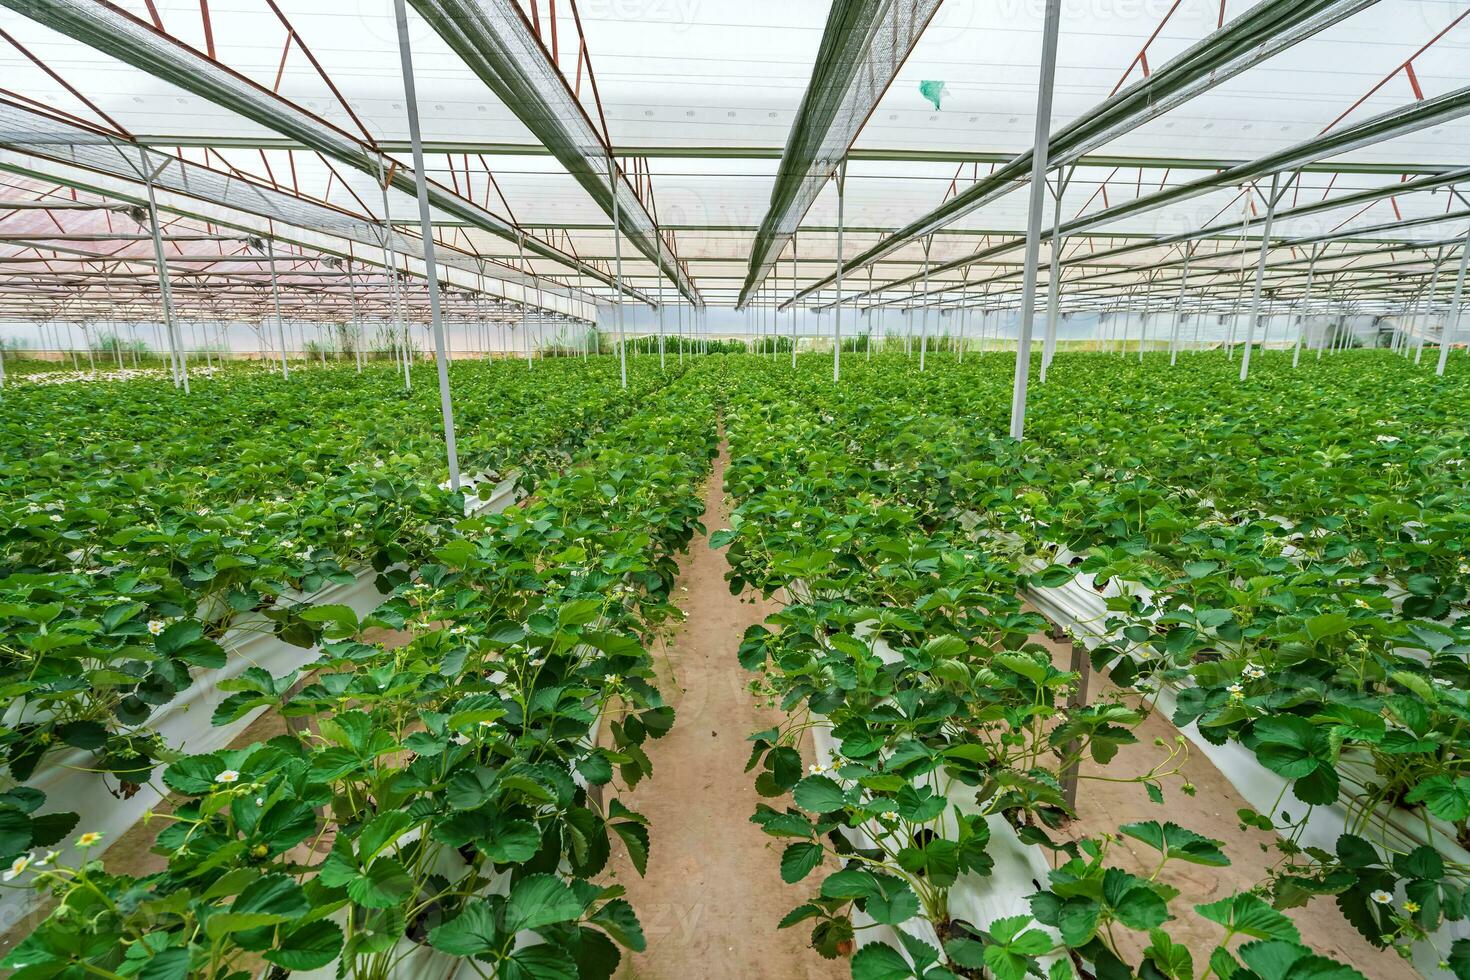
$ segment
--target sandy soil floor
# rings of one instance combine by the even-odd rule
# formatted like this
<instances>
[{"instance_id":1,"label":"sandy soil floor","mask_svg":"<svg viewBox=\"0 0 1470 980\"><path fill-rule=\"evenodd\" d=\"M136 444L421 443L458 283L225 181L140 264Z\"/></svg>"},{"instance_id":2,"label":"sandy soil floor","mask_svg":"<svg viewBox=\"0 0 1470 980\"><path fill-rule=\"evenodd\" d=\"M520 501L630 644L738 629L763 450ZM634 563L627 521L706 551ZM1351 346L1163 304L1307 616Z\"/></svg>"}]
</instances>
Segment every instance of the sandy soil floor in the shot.
<instances>
[{"instance_id":1,"label":"sandy soil floor","mask_svg":"<svg viewBox=\"0 0 1470 980\"><path fill-rule=\"evenodd\" d=\"M775 723L777 714L760 709L745 687L749 677L736 662L736 651L745 628L780 608L757 595L732 596L725 581L726 561L700 536L681 562L677 594L688 619L656 653L660 661L661 691L676 708L676 722L669 735L646 746L654 767L653 776L619 799L650 818L652 842L647 877L640 879L619 847L615 851L613 874L625 887L649 938L646 953L625 955L620 980L690 980L700 978L823 980L850 976L846 959L828 962L808 947L809 929L776 930L780 917L807 897L811 889L782 883L779 873L780 845L748 820L761 800L744 768L749 752L748 734ZM707 488L704 524L712 530L728 526L728 507L721 490L727 456L721 453Z\"/></svg>"},{"instance_id":2,"label":"sandy soil floor","mask_svg":"<svg viewBox=\"0 0 1470 980\"><path fill-rule=\"evenodd\" d=\"M1072 839L1114 833L1121 824L1146 820L1169 821L1224 843L1223 851L1233 860L1229 867L1217 868L1171 862L1162 878L1183 893L1173 906L1180 919L1168 926L1171 937L1189 947L1199 968L1223 934L1219 926L1194 913L1193 906L1213 902L1248 889L1263 878L1280 852L1262 850L1275 836L1254 830L1241 830L1235 812L1249 805L1207 757L1195 750L1183 765L1183 776L1198 789L1192 798L1180 791L1178 776L1166 782L1164 806L1149 801L1141 784L1089 781L1086 775L1103 772L1096 763L1084 762L1078 794L1079 819L1068 825L1064 835ZM1371 980L1402 980L1419 975L1392 952L1375 949L1344 919L1328 896L1287 913L1296 923L1306 946L1354 967ZM1140 743L1124 747L1106 769L1111 778L1145 774L1164 758L1166 751L1152 744L1157 737L1171 743L1179 732L1163 714L1155 712L1135 731ZM1157 851L1125 837L1110 850L1111 862L1133 873L1150 874L1158 861ZM1070 669L1071 644L1044 639L1059 669ZM1119 691L1102 676L1092 676L1090 693L1094 700ZM1128 947L1137 959L1147 942L1146 936ZM1130 693L1126 701L1137 706L1141 699Z\"/></svg>"}]
</instances>

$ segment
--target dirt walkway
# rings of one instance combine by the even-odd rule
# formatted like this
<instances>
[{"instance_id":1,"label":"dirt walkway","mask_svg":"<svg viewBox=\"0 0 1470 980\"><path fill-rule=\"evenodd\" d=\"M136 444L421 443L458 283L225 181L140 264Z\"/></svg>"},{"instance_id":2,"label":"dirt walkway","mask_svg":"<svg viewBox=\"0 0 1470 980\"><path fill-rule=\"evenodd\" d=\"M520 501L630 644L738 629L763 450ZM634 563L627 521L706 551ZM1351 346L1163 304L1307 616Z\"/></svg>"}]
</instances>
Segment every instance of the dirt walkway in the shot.
<instances>
[{"instance_id":1,"label":"dirt walkway","mask_svg":"<svg viewBox=\"0 0 1470 980\"><path fill-rule=\"evenodd\" d=\"M688 619L658 652L661 689L678 713L671 734L648 745L654 775L620 799L649 818L652 843L647 877L640 879L619 848L613 863L616 880L625 885L649 940L646 953L625 955L620 980L734 979L819 980L849 976L847 960L826 961L808 947L809 928L775 929L782 916L810 895L810 887L784 885L779 876L780 844L748 821L760 800L744 767L750 751L746 736L779 720L776 713L759 710L745 686L750 677L735 660L743 630L780 607L755 595L732 596L725 581L725 557L700 536L681 562L676 595ZM728 508L721 489L728 456L722 449L707 487L704 524L712 530L728 526Z\"/></svg>"},{"instance_id":2,"label":"dirt walkway","mask_svg":"<svg viewBox=\"0 0 1470 980\"><path fill-rule=\"evenodd\" d=\"M1162 713L1154 712L1135 731L1139 744L1122 747L1106 768L1085 760L1078 795L1078 819L1066 826L1065 835L1073 839L1116 832L1119 825L1136 821L1170 821L1221 842L1233 864L1222 869L1174 862L1161 878L1183 893L1173 907L1180 919L1167 927L1171 936L1191 949L1197 966L1205 962L1223 930L1193 911L1194 905L1210 903L1249 889L1261 880L1280 852L1262 850L1273 841L1275 835L1240 828L1237 811L1249 805L1209 758L1192 746L1182 774L1197 788L1193 797L1181 793L1177 776L1165 785L1165 805L1152 804L1139 784L1086 780L1088 774L1103 774L1113 778L1144 774L1166 754L1152 743L1158 737L1171 744L1179 732ZM1318 897L1306 907L1287 910L1307 946L1351 966L1371 980L1403 980L1418 974L1392 952L1375 949L1343 918L1330 897ZM1157 862L1158 853L1126 837L1110 850L1110 862L1134 873L1149 874ZM1070 644L1043 638L1060 670L1070 668ZM1090 695L1094 700L1116 695L1119 690L1104 677L1093 674ZM1137 959L1147 938L1129 932L1125 943ZM1137 707L1141 698L1130 694L1124 700Z\"/></svg>"}]
</instances>

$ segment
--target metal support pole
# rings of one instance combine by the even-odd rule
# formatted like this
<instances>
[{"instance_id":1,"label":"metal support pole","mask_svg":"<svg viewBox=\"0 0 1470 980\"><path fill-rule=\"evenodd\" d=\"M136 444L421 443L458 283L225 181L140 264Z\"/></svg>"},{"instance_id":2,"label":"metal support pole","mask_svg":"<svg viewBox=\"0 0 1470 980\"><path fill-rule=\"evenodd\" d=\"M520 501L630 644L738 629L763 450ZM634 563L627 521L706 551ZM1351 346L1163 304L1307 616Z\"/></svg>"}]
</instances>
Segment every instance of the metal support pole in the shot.
<instances>
[{"instance_id":1,"label":"metal support pole","mask_svg":"<svg viewBox=\"0 0 1470 980\"><path fill-rule=\"evenodd\" d=\"M1417 366L1421 363L1425 339L1428 329L1428 321L1432 314L1434 304L1437 293L1437 285L1441 270L1445 247L1441 245L1437 252L1433 271L1429 287L1425 313L1420 319L1414 362Z\"/></svg>"},{"instance_id":2,"label":"metal support pole","mask_svg":"<svg viewBox=\"0 0 1470 980\"><path fill-rule=\"evenodd\" d=\"M275 317L278 327L278 335L280 346L280 360L283 378L288 380L289 374L286 353L286 342L283 317L282 319L273 243L273 239L267 239L267 248Z\"/></svg>"},{"instance_id":3,"label":"metal support pole","mask_svg":"<svg viewBox=\"0 0 1470 980\"><path fill-rule=\"evenodd\" d=\"M1050 364L1055 354L1059 313L1060 260L1063 241L1058 234L1062 218L1062 196L1070 179L1070 172L1065 181L1059 168L1057 175L1057 183L1054 194L1054 215L1053 232L1049 242L1049 273L1047 311L1042 358L1039 376L1040 383L1046 383Z\"/></svg>"},{"instance_id":4,"label":"metal support pole","mask_svg":"<svg viewBox=\"0 0 1470 980\"><path fill-rule=\"evenodd\" d=\"M929 255L933 239L932 234L925 243L924 250L925 256L922 286L926 301L922 311L921 338L919 367L921 374L925 369L929 313L931 306L927 300L928 290Z\"/></svg>"},{"instance_id":5,"label":"metal support pole","mask_svg":"<svg viewBox=\"0 0 1470 980\"><path fill-rule=\"evenodd\" d=\"M662 300L662 290L660 290L660 300L658 306L658 347L660 372L662 373L666 371L665 347L666 304ZM660 261L662 258L662 240L660 237L658 247ZM676 281L670 280L675 288L676 297L678 288Z\"/></svg>"},{"instance_id":6,"label":"metal support pole","mask_svg":"<svg viewBox=\"0 0 1470 980\"><path fill-rule=\"evenodd\" d=\"M843 257L844 204L846 160L844 156L837 175L838 212L837 245L836 297L834 305L834 327L833 380L836 384L840 379L841 325Z\"/></svg>"},{"instance_id":7,"label":"metal support pole","mask_svg":"<svg viewBox=\"0 0 1470 980\"><path fill-rule=\"evenodd\" d=\"M1319 254L1319 248L1314 246L1309 260L1307 280L1302 305L1303 312L1299 316L1298 331L1294 349L1292 365L1295 369L1299 364L1299 360L1303 338L1306 328L1306 310L1310 302L1316 261Z\"/></svg>"},{"instance_id":8,"label":"metal support pole","mask_svg":"<svg viewBox=\"0 0 1470 980\"><path fill-rule=\"evenodd\" d=\"M394 313L394 323L388 334L392 339L390 355L397 351L397 360L402 364L405 390L411 390L411 379L407 348L408 329L404 316L401 292L398 280L396 260L396 251L392 246L392 229L386 180L383 169L381 157L376 157L379 184L384 211L382 226L382 247L389 290L389 300Z\"/></svg>"},{"instance_id":9,"label":"metal support pole","mask_svg":"<svg viewBox=\"0 0 1470 980\"><path fill-rule=\"evenodd\" d=\"M959 317L957 363L962 365L968 337L968 330L971 314L971 307L963 304L959 309Z\"/></svg>"},{"instance_id":10,"label":"metal support pole","mask_svg":"<svg viewBox=\"0 0 1470 980\"><path fill-rule=\"evenodd\" d=\"M1053 86L1055 75L1061 0L1047 0L1038 94L1022 292L1021 308L1009 434L1012 438L1021 439L1024 433L1031 339L1035 307L1035 292L1050 129Z\"/></svg>"},{"instance_id":11,"label":"metal support pole","mask_svg":"<svg viewBox=\"0 0 1470 980\"><path fill-rule=\"evenodd\" d=\"M1091 658L1086 648L1081 643L1074 643L1072 647L1070 669L1079 676L1078 683L1075 691L1068 699L1068 706L1074 710L1088 705L1091 674ZM1080 781L1080 766L1081 758L1067 766L1061 775L1062 793L1067 806L1075 810L1077 794ZM1068 742L1063 750L1064 754L1071 755L1077 751L1077 742Z\"/></svg>"},{"instance_id":12,"label":"metal support pole","mask_svg":"<svg viewBox=\"0 0 1470 980\"><path fill-rule=\"evenodd\" d=\"M522 293L519 325L521 329L526 350L526 361L528 370L533 369L528 321L529 304L527 295L528 287L526 283L522 283ZM521 268L524 275L531 276L530 271L526 261L524 249L524 233L519 233L518 238L518 248Z\"/></svg>"},{"instance_id":13,"label":"metal support pole","mask_svg":"<svg viewBox=\"0 0 1470 980\"><path fill-rule=\"evenodd\" d=\"M619 333L620 381L622 388L627 389L627 366L623 287L621 257L620 206L616 183L616 172L614 160L609 152L607 159L609 174L609 185L613 200L613 221L612 230L614 242L616 277L617 324Z\"/></svg>"},{"instance_id":14,"label":"metal support pole","mask_svg":"<svg viewBox=\"0 0 1470 980\"><path fill-rule=\"evenodd\" d=\"M1262 237L1255 274L1252 297L1238 380L1243 381L1247 379L1255 333L1259 315L1265 265L1270 245L1271 232L1276 206L1278 202L1278 188L1280 175L1280 171L1273 173L1266 216L1262 230Z\"/></svg>"},{"instance_id":15,"label":"metal support pole","mask_svg":"<svg viewBox=\"0 0 1470 980\"><path fill-rule=\"evenodd\" d=\"M798 268L797 247L797 231L794 230L792 236L792 256L791 263L792 275L791 298L791 338L792 342L791 355L791 367L794 371L796 366L797 328L798 307L796 302L797 296L797 272Z\"/></svg>"},{"instance_id":16,"label":"metal support pole","mask_svg":"<svg viewBox=\"0 0 1470 980\"><path fill-rule=\"evenodd\" d=\"M89 329L86 322L82 321L79 325L82 333L89 363L89 372L96 373L96 366Z\"/></svg>"},{"instance_id":17,"label":"metal support pole","mask_svg":"<svg viewBox=\"0 0 1470 980\"><path fill-rule=\"evenodd\" d=\"M1445 369L1449 350L1456 339L1462 307L1463 290L1468 264L1470 264L1470 234L1462 247L1462 256L1459 267L1449 315L1442 329L1439 354L1435 375L1443 376Z\"/></svg>"},{"instance_id":18,"label":"metal support pole","mask_svg":"<svg viewBox=\"0 0 1470 980\"><path fill-rule=\"evenodd\" d=\"M170 350L170 361L175 387L182 386L186 394L190 393L187 374L181 370L174 333L175 328L172 293L165 256L153 182L153 172L150 167L146 150L139 149L148 197L149 213L163 309Z\"/></svg>"},{"instance_id":19,"label":"metal support pole","mask_svg":"<svg viewBox=\"0 0 1470 980\"><path fill-rule=\"evenodd\" d=\"M361 374L363 367L363 360L364 356L362 338L361 320L355 292L355 278L349 262L346 266L348 277L349 292L351 305L354 343L354 348L357 373Z\"/></svg>"},{"instance_id":20,"label":"metal support pole","mask_svg":"<svg viewBox=\"0 0 1470 980\"><path fill-rule=\"evenodd\" d=\"M398 35L419 211L429 302L436 349L437 369L451 492L460 491L460 477L456 446L454 420L449 384L447 352L441 314L434 241L426 183L414 77L404 0L394 0Z\"/></svg>"},{"instance_id":21,"label":"metal support pole","mask_svg":"<svg viewBox=\"0 0 1470 980\"><path fill-rule=\"evenodd\" d=\"M1182 322L1182 313L1187 281L1189 265L1193 249L1186 245L1179 290L1176 300L1170 339L1170 367L1177 365L1178 340Z\"/></svg>"}]
</instances>

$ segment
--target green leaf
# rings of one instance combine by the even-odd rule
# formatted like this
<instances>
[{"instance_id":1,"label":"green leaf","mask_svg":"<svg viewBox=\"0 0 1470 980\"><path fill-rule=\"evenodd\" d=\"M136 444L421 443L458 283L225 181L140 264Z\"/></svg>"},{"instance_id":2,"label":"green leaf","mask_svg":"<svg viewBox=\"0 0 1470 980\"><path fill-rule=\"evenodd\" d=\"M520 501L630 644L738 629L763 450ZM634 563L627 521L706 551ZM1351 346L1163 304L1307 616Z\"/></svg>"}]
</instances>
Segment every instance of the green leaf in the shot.
<instances>
[{"instance_id":1,"label":"green leaf","mask_svg":"<svg viewBox=\"0 0 1470 980\"><path fill-rule=\"evenodd\" d=\"M1338 797L1339 781L1335 766L1336 751L1326 726L1317 726L1303 718L1287 715L1257 720L1252 731L1258 741L1255 750L1258 759L1266 768L1293 781L1293 794L1304 802L1316 805L1334 803Z\"/></svg>"},{"instance_id":2,"label":"green leaf","mask_svg":"<svg viewBox=\"0 0 1470 980\"><path fill-rule=\"evenodd\" d=\"M1470 818L1470 777L1435 774L1423 780L1408 793L1405 799L1412 803L1422 803L1431 814L1452 823L1458 823Z\"/></svg>"},{"instance_id":3,"label":"green leaf","mask_svg":"<svg viewBox=\"0 0 1470 980\"><path fill-rule=\"evenodd\" d=\"M1119 828L1122 833L1149 845L1169 858L1207 866L1225 867L1231 863L1221 849L1223 842L1207 838L1171 822L1161 824L1155 820L1124 825Z\"/></svg>"},{"instance_id":4,"label":"green leaf","mask_svg":"<svg viewBox=\"0 0 1470 980\"><path fill-rule=\"evenodd\" d=\"M541 943L523 947L512 952L507 960L501 962L497 975L497 980L578 980L577 963L570 952L548 943Z\"/></svg>"},{"instance_id":5,"label":"green leaf","mask_svg":"<svg viewBox=\"0 0 1470 980\"><path fill-rule=\"evenodd\" d=\"M274 948L264 953L264 959L292 971L303 971L323 968L339 955L343 946L343 934L340 926L330 920L317 919L279 936Z\"/></svg>"},{"instance_id":6,"label":"green leaf","mask_svg":"<svg viewBox=\"0 0 1470 980\"><path fill-rule=\"evenodd\" d=\"M603 928L615 940L622 945L637 952L646 950L646 938L633 908L630 903L622 899L616 899L608 902L593 915L590 920Z\"/></svg>"},{"instance_id":7,"label":"green leaf","mask_svg":"<svg viewBox=\"0 0 1470 980\"><path fill-rule=\"evenodd\" d=\"M1066 566L1053 564L1040 572L1032 574L1029 578L1029 582L1033 587L1050 588L1056 588L1071 581L1075 574L1074 570Z\"/></svg>"},{"instance_id":8,"label":"green leaf","mask_svg":"<svg viewBox=\"0 0 1470 980\"><path fill-rule=\"evenodd\" d=\"M346 887L349 897L355 902L367 908L391 908L408 898L414 890L414 881L400 862L393 858L378 858L365 872L348 881Z\"/></svg>"},{"instance_id":9,"label":"green leaf","mask_svg":"<svg viewBox=\"0 0 1470 980\"><path fill-rule=\"evenodd\" d=\"M31 819L19 811L7 808L0 810L0 859L11 859L30 848L33 844Z\"/></svg>"},{"instance_id":10,"label":"green leaf","mask_svg":"<svg viewBox=\"0 0 1470 980\"><path fill-rule=\"evenodd\" d=\"M1317 954L1295 942L1250 942L1240 947L1239 954L1246 965L1263 980L1363 980L1362 975L1354 969Z\"/></svg>"},{"instance_id":11,"label":"green leaf","mask_svg":"<svg viewBox=\"0 0 1470 980\"><path fill-rule=\"evenodd\" d=\"M802 779L796 786L793 792L793 800L798 807L817 814L827 813L842 809L846 806L846 800L841 786L829 777L821 775L811 775Z\"/></svg>"},{"instance_id":12,"label":"green leaf","mask_svg":"<svg viewBox=\"0 0 1470 980\"><path fill-rule=\"evenodd\" d=\"M1155 929L1149 932L1150 945L1143 950L1146 957L1162 975L1169 980L1194 980L1193 960L1189 949L1182 944L1174 942L1163 929Z\"/></svg>"},{"instance_id":13,"label":"green leaf","mask_svg":"<svg viewBox=\"0 0 1470 980\"><path fill-rule=\"evenodd\" d=\"M244 888L226 912L218 912L209 916L206 923L206 931L212 940L227 934L277 924L306 915L311 910L311 905L300 885L284 874L272 874L260 878Z\"/></svg>"},{"instance_id":14,"label":"green leaf","mask_svg":"<svg viewBox=\"0 0 1470 980\"><path fill-rule=\"evenodd\" d=\"M429 942L432 947L453 956L468 957L497 951L501 943L501 933L497 930L494 912L485 900L476 899L468 902L459 916L433 929L429 934Z\"/></svg>"},{"instance_id":15,"label":"green leaf","mask_svg":"<svg viewBox=\"0 0 1470 980\"><path fill-rule=\"evenodd\" d=\"M1295 943L1300 943L1300 935L1292 920L1253 894L1241 893L1214 903L1195 906L1195 910L1205 918L1226 927L1231 932L1259 939L1285 940Z\"/></svg>"},{"instance_id":16,"label":"green leaf","mask_svg":"<svg viewBox=\"0 0 1470 980\"><path fill-rule=\"evenodd\" d=\"M173 947L160 951L148 958L137 975L138 980L185 980L189 976L191 956L188 949L180 947Z\"/></svg>"},{"instance_id":17,"label":"green leaf","mask_svg":"<svg viewBox=\"0 0 1470 980\"><path fill-rule=\"evenodd\" d=\"M896 926L918 915L919 905L917 897L907 884L899 879L884 875L876 877L880 887L880 894L867 897L864 903L864 911L878 923Z\"/></svg>"},{"instance_id":18,"label":"green leaf","mask_svg":"<svg viewBox=\"0 0 1470 980\"><path fill-rule=\"evenodd\" d=\"M631 860L640 875L646 874L650 843L649 833L646 827L640 823L619 821L609 825L623 842Z\"/></svg>"},{"instance_id":19,"label":"green leaf","mask_svg":"<svg viewBox=\"0 0 1470 980\"><path fill-rule=\"evenodd\" d=\"M906 980L915 976L907 961L899 951L880 942L875 942L864 946L856 952L851 961L851 980Z\"/></svg>"},{"instance_id":20,"label":"green leaf","mask_svg":"<svg viewBox=\"0 0 1470 980\"><path fill-rule=\"evenodd\" d=\"M1305 627L1308 637L1315 642L1349 630L1352 626L1352 622L1346 614L1337 612L1315 616L1306 620Z\"/></svg>"},{"instance_id":21,"label":"green leaf","mask_svg":"<svg viewBox=\"0 0 1470 980\"><path fill-rule=\"evenodd\" d=\"M881 889L875 876L869 872L856 868L848 868L829 875L822 883L820 893L823 898L843 900L851 900L862 899L881 895Z\"/></svg>"},{"instance_id":22,"label":"green leaf","mask_svg":"<svg viewBox=\"0 0 1470 980\"><path fill-rule=\"evenodd\" d=\"M326 635L337 639L355 636L361 630L357 613L349 606L338 604L311 605L300 613L300 618L306 622L328 624Z\"/></svg>"},{"instance_id":23,"label":"green leaf","mask_svg":"<svg viewBox=\"0 0 1470 980\"><path fill-rule=\"evenodd\" d=\"M796 842L787 846L781 858L781 876L783 881L789 884L802 880L814 869L822 863L824 851L820 845L808 842Z\"/></svg>"},{"instance_id":24,"label":"green leaf","mask_svg":"<svg viewBox=\"0 0 1470 980\"><path fill-rule=\"evenodd\" d=\"M512 933L524 930L534 930L548 925L575 920L582 914L583 904L566 884L552 875L541 874L524 878L512 888L506 907L506 930Z\"/></svg>"}]
</instances>

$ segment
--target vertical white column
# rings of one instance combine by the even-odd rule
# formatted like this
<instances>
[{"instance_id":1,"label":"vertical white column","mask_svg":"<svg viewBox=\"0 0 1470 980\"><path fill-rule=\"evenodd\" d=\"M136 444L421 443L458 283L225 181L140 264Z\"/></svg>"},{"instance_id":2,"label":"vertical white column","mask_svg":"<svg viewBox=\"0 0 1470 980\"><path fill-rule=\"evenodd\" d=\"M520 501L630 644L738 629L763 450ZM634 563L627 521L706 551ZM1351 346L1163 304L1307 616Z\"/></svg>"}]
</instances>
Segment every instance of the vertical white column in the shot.
<instances>
[{"instance_id":1,"label":"vertical white column","mask_svg":"<svg viewBox=\"0 0 1470 980\"><path fill-rule=\"evenodd\" d=\"M1176 300L1170 340L1170 361L1171 367L1177 363L1178 341L1182 319L1182 310L1185 294L1190 260L1192 255L1192 248L1186 244L1184 262L1182 270L1179 290Z\"/></svg>"},{"instance_id":2,"label":"vertical white column","mask_svg":"<svg viewBox=\"0 0 1470 980\"><path fill-rule=\"evenodd\" d=\"M1299 361L1303 338L1306 328L1306 318L1311 296L1316 259L1319 253L1318 247L1314 246L1309 260L1308 273L1302 305L1302 311L1299 315L1298 329L1294 349L1292 365L1294 369L1299 365Z\"/></svg>"},{"instance_id":3,"label":"vertical white column","mask_svg":"<svg viewBox=\"0 0 1470 980\"><path fill-rule=\"evenodd\" d=\"M432 326L436 350L436 358L450 487L452 491L460 490L460 477L448 373L447 350L441 314L433 234L426 183L413 69L409 41L404 0L394 1L413 160Z\"/></svg>"},{"instance_id":4,"label":"vertical white column","mask_svg":"<svg viewBox=\"0 0 1470 980\"><path fill-rule=\"evenodd\" d=\"M1278 188L1280 175L1280 171L1273 173L1266 214L1255 273L1251 306L1247 324L1239 376L1240 382L1247 379L1256 329L1259 318L1264 270L1270 245L1271 234L1275 211L1278 200Z\"/></svg>"},{"instance_id":5,"label":"vertical white column","mask_svg":"<svg viewBox=\"0 0 1470 980\"><path fill-rule=\"evenodd\" d=\"M1449 315L1442 329L1439 354L1435 375L1443 376L1445 369L1449 350L1458 335L1458 327L1461 314L1464 283L1466 278L1467 266L1470 262L1470 235L1462 246L1462 256L1459 267Z\"/></svg>"},{"instance_id":6,"label":"vertical white column","mask_svg":"<svg viewBox=\"0 0 1470 980\"><path fill-rule=\"evenodd\" d=\"M1051 118L1051 109L1059 30L1060 0L1047 0L1045 26L1038 93L1022 291L1020 319L1009 435L1017 440L1023 438L1029 375L1029 359L1035 307L1035 291Z\"/></svg>"},{"instance_id":7,"label":"vertical white column","mask_svg":"<svg viewBox=\"0 0 1470 980\"><path fill-rule=\"evenodd\" d=\"M843 277L843 258L844 204L846 161L845 155L837 175L838 211L836 277L836 297L834 305L834 326L833 380L836 384L840 379L841 329L841 316Z\"/></svg>"}]
</instances>

